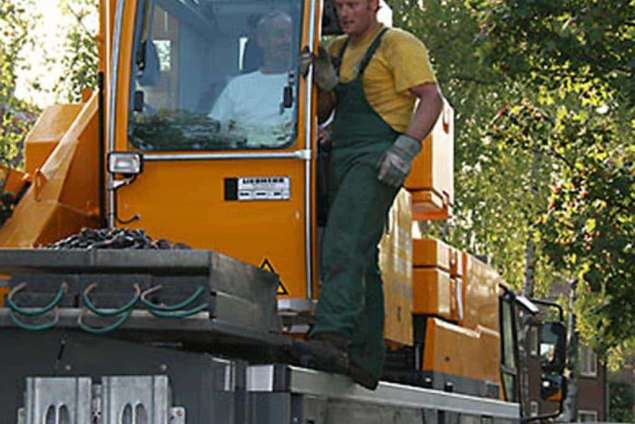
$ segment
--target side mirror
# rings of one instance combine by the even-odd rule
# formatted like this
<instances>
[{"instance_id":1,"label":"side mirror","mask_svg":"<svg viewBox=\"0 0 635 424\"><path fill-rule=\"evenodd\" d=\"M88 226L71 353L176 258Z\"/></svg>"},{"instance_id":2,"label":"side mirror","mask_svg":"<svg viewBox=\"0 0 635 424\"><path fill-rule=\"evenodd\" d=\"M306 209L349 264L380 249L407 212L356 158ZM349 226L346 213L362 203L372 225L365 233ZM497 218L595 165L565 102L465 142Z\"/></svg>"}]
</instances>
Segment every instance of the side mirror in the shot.
<instances>
[{"instance_id":1,"label":"side mirror","mask_svg":"<svg viewBox=\"0 0 635 424\"><path fill-rule=\"evenodd\" d=\"M551 373L562 374L565 366L566 358L566 329L562 322L544 322L540 328L539 348L541 369L546 373Z\"/></svg>"},{"instance_id":2,"label":"side mirror","mask_svg":"<svg viewBox=\"0 0 635 424\"><path fill-rule=\"evenodd\" d=\"M567 396L567 380L562 375L552 374L548 374L541 377L541 385L540 392L542 400L553 402L560 402Z\"/></svg>"}]
</instances>

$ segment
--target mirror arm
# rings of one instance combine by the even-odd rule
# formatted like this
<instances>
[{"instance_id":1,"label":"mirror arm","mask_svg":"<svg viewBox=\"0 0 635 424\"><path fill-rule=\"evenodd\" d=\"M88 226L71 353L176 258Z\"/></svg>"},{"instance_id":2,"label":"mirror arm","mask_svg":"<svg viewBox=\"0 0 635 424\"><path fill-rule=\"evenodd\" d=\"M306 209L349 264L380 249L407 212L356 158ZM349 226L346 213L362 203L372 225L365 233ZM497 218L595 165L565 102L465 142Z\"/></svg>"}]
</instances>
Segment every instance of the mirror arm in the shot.
<instances>
[{"instance_id":1,"label":"mirror arm","mask_svg":"<svg viewBox=\"0 0 635 424\"><path fill-rule=\"evenodd\" d=\"M555 302L539 299L530 298L530 300L534 303L546 306L553 307L557 309L559 314L559 319L564 322L564 311L562 307L562 306Z\"/></svg>"}]
</instances>

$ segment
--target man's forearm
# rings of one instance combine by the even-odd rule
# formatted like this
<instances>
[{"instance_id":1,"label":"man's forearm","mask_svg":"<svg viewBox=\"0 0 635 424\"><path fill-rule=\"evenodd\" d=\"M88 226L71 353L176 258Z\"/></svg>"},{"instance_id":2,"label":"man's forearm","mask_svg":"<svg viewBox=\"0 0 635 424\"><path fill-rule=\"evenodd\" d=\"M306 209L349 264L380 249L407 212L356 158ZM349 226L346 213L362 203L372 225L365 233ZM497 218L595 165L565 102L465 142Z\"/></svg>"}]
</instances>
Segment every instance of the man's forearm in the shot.
<instances>
[{"instance_id":1,"label":"man's forearm","mask_svg":"<svg viewBox=\"0 0 635 424\"><path fill-rule=\"evenodd\" d=\"M411 91L420 99L411 120L410 124L405 134L417 140L423 140L430 132L434 126L442 109L442 99L435 84L425 84L425 85L417 87Z\"/></svg>"},{"instance_id":2,"label":"man's forearm","mask_svg":"<svg viewBox=\"0 0 635 424\"><path fill-rule=\"evenodd\" d=\"M328 119L332 112L334 108L336 103L334 94L331 92L326 92L318 89L318 112L318 122L322 123Z\"/></svg>"}]
</instances>

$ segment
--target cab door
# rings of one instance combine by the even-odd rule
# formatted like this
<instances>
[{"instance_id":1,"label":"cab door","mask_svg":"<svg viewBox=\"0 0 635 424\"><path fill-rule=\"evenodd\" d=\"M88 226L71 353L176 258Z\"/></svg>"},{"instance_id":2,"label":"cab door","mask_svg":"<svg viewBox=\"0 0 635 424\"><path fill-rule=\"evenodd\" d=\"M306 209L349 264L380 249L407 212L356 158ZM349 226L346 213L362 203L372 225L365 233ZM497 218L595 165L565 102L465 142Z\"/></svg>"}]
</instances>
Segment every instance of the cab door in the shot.
<instances>
[{"instance_id":1,"label":"cab door","mask_svg":"<svg viewBox=\"0 0 635 424\"><path fill-rule=\"evenodd\" d=\"M184 243L194 248L215 250L279 274L281 282L278 292L282 299L300 309L309 307L313 292L314 203L312 186L314 163L311 81L299 76L297 60L301 46L314 45L315 9L294 0L235 0L231 2L212 0L183 1L165 0L119 1L113 44L118 61L113 61L112 75L117 75L116 88L110 98L111 128L108 138L109 163L115 162L127 154L138 155L143 166L137 174L109 173L109 222L111 226L144 229L151 237Z\"/></svg>"}]
</instances>

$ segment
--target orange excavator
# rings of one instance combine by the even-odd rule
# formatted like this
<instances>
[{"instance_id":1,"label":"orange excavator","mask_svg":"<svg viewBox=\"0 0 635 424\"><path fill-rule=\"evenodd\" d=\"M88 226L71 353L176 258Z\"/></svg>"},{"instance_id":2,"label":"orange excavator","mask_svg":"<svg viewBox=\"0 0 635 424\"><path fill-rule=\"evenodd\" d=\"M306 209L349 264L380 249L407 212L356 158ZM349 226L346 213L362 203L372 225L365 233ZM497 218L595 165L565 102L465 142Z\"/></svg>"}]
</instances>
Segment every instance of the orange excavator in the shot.
<instances>
[{"instance_id":1,"label":"orange excavator","mask_svg":"<svg viewBox=\"0 0 635 424\"><path fill-rule=\"evenodd\" d=\"M551 321L545 318L555 306L516 295L488 263L437 240L420 237L416 222L449 219L453 205L453 111L447 102L392 209L379 257L385 282L387 363L385 377L375 392L363 389L344 377L289 365L282 351L292 337L302 337L310 326L320 283L317 265L322 230L316 92L311 73L300 75L297 60L303 50L316 51L321 36L338 33L337 22L330 0L100 0L99 86L79 104L51 106L45 110L24 142L25 171L0 169L13 212L0 228L0 357L8 383L0 387L0 415L19 423L344 423L524 422L531 419L521 388L522 376L517 335L528 320L540 328L544 397L559 401L563 392L564 333L561 314ZM254 77L264 58L257 40L258 22L272 12L285 14L293 24L284 53L289 62L265 97L232 89L232 81ZM244 107L232 118L217 115L227 99Z\"/></svg>"}]
</instances>

